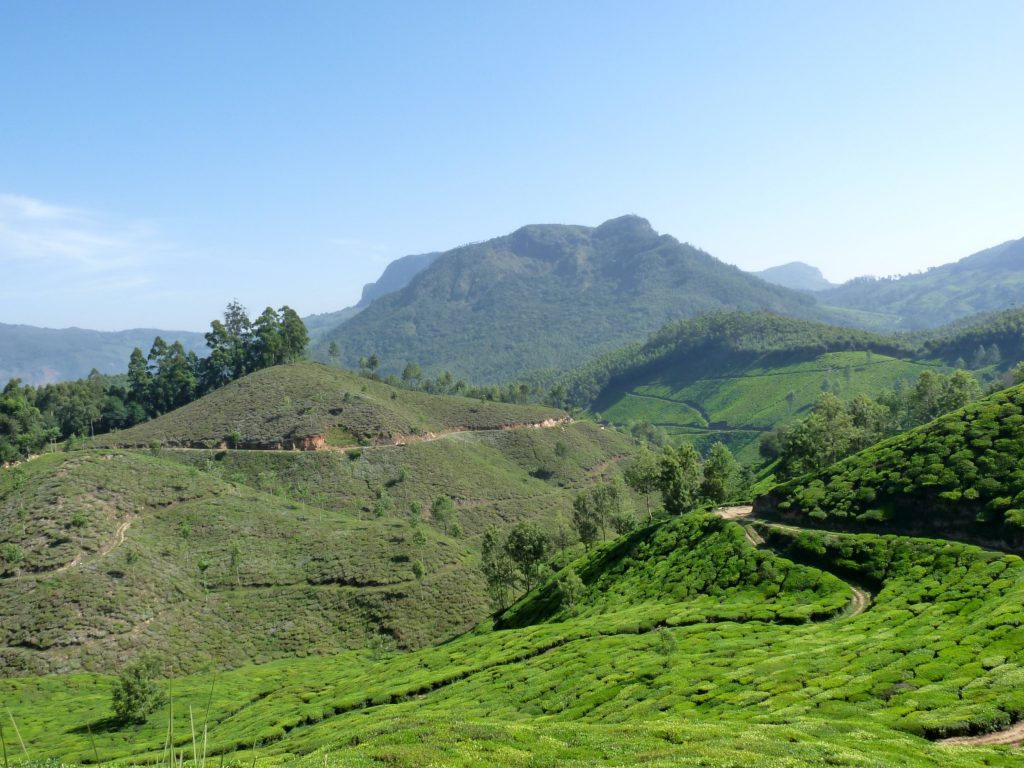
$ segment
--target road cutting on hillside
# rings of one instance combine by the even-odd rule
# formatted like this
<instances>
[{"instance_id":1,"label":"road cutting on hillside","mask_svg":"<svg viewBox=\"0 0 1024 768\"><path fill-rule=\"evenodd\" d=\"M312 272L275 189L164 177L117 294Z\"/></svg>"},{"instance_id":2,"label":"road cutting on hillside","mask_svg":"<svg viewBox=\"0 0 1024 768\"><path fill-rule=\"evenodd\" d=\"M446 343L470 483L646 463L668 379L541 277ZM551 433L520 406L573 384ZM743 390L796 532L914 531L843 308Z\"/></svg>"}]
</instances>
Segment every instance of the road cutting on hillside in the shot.
<instances>
[{"instance_id":1,"label":"road cutting on hillside","mask_svg":"<svg viewBox=\"0 0 1024 768\"><path fill-rule=\"evenodd\" d=\"M752 517L753 505L738 505L723 507L713 510L714 514L723 519L739 523L743 529L746 540L755 549L766 545L765 540L752 525L747 524L754 521ZM848 611L844 614L842 618L852 618L864 613L871 605L871 594L863 589L847 582L853 594ZM779 526L774 527L792 530L792 526ZM1022 725L1022 734L1024 734L1024 725ZM772 522L765 525L773 526Z\"/></svg>"}]
</instances>

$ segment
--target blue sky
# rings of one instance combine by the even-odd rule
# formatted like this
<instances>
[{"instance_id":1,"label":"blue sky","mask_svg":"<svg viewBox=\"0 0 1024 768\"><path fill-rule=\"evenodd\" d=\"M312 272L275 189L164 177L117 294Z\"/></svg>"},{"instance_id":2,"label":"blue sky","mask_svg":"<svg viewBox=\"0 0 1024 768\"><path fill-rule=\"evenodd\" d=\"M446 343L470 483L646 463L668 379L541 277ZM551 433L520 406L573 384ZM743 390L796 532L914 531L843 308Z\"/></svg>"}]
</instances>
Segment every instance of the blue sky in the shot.
<instances>
[{"instance_id":1,"label":"blue sky","mask_svg":"<svg viewBox=\"0 0 1024 768\"><path fill-rule=\"evenodd\" d=\"M656 228L749 270L797 259L816 264L831 278L912 272L1024 235L1024 3L1018 2L566 2L47 2L0 0L0 322L111 329L141 326L201 330L233 296L254 310L287 303L304 314L343 308L394 258L494 237L535 221L592 224L626 213L643 214Z\"/></svg>"}]
</instances>

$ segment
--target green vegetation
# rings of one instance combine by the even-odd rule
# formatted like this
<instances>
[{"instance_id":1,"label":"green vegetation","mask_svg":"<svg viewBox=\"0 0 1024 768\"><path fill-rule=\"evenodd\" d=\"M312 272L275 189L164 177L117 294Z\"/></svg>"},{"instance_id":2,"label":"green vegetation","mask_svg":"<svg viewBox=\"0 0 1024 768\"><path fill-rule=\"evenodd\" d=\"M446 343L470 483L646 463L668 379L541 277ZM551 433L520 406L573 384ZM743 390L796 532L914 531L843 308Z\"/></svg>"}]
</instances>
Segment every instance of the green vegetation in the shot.
<instances>
[{"instance_id":1,"label":"green vegetation","mask_svg":"<svg viewBox=\"0 0 1024 768\"><path fill-rule=\"evenodd\" d=\"M900 386L884 391L874 400L862 394L844 403L830 393L822 394L806 416L763 436L760 447L762 457L775 462L774 469L777 476L784 478L819 470L900 431L929 422L941 415L965 406L980 397L980 385L971 374L958 370L948 376L925 369L913 386Z\"/></svg>"},{"instance_id":2,"label":"green vegetation","mask_svg":"<svg viewBox=\"0 0 1024 768\"><path fill-rule=\"evenodd\" d=\"M314 447L325 443L343 445L347 436L365 443L409 443L452 430L491 430L564 418L564 412L538 406L526 407L454 397L441 397L400 389L322 364L303 362L263 369L219 389L200 400L131 429L99 437L93 444L100 446L147 446L156 439L165 446L275 448Z\"/></svg>"},{"instance_id":3,"label":"green vegetation","mask_svg":"<svg viewBox=\"0 0 1024 768\"><path fill-rule=\"evenodd\" d=\"M1020 606L1024 598L1024 565L1019 559L957 544L883 536L816 533L763 525L758 528L780 554L751 549L740 526L708 516L688 516L650 527L600 547L570 564L583 587L573 606L565 605L557 574L503 616L504 631L482 627L450 643L400 655L353 651L329 658L297 659L174 680L174 749L191 756L189 713L209 709L209 752L242 763L357 766L383 761L393 765L561 764L750 765L946 766L1012 766L1019 757L1002 748L934 746L924 739L1003 728L1024 713L1020 682L1024 667ZM98 714L111 683L109 676L79 676L8 679L0 684L33 757L92 760L91 729L100 760L160 761L168 730L166 713L154 713L141 726L104 725ZM850 576L874 588L871 609L847 616Z\"/></svg>"},{"instance_id":4,"label":"green vegetation","mask_svg":"<svg viewBox=\"0 0 1024 768\"><path fill-rule=\"evenodd\" d=\"M157 660L152 657L143 657L127 665L114 684L112 690L112 708L117 719L123 723L145 723L147 717L158 709L165 702L159 683L160 668Z\"/></svg>"},{"instance_id":5,"label":"green vegetation","mask_svg":"<svg viewBox=\"0 0 1024 768\"><path fill-rule=\"evenodd\" d=\"M814 315L813 297L768 284L668 236L659 236L644 219L627 215L595 227L548 225L527 226L507 236L445 252L401 290L381 297L319 341L317 349L325 359L330 340L336 340L347 366L377 353L384 374L399 374L408 362L416 362L429 377L445 368L475 384L505 381L542 369L564 370L598 354L644 337L669 321L723 308L765 307L789 314Z\"/></svg>"},{"instance_id":6,"label":"green vegetation","mask_svg":"<svg viewBox=\"0 0 1024 768\"><path fill-rule=\"evenodd\" d=\"M1024 299L1024 239L1005 243L952 263L930 269L923 273L883 279L861 278L816 295L822 304L891 315L894 329L913 329L937 327L955 319L1020 305Z\"/></svg>"},{"instance_id":7,"label":"green vegetation","mask_svg":"<svg viewBox=\"0 0 1024 768\"><path fill-rule=\"evenodd\" d=\"M567 529L574 494L618 470L618 459L631 449L625 437L587 423L516 429L500 427L561 415L554 411L405 392L316 364L302 363L263 370L173 413L131 430L97 439L92 450L48 454L0 473L0 616L0 660L8 673L110 668L144 651L168 656L170 672L237 665L297 654L321 654L383 642L389 647L413 648L451 637L483 619L490 606L478 563L482 535L489 526L504 528L530 518L550 536ZM423 439L403 445L364 446L355 451L180 450L168 446L201 436L205 419L255 414L287 399L298 424L308 423L302 409L313 403L363 437L385 435L392 442L416 424ZM446 498L447 522L430 523L424 514L438 498ZM137 452L96 446L121 440L145 448ZM266 429L281 429L283 412L271 410ZM336 398L342 414L331 415L335 400L320 400L324 391ZM281 439L278 433L261 433L261 439ZM453 432L434 438L427 429Z\"/></svg>"},{"instance_id":8,"label":"green vegetation","mask_svg":"<svg viewBox=\"0 0 1024 768\"><path fill-rule=\"evenodd\" d=\"M785 483L757 501L757 513L791 517L829 526L851 528L880 528L893 531L938 533L950 538L985 541L1019 550L1024 542L1024 469L1021 465L1024 448L1024 387L1018 386L966 406L927 425L886 440L821 471Z\"/></svg>"},{"instance_id":9,"label":"green vegetation","mask_svg":"<svg viewBox=\"0 0 1024 768\"><path fill-rule=\"evenodd\" d=\"M825 390L849 399L859 394L877 395L900 381L914 381L921 372L937 366L936 360L924 359L910 341L767 314L717 313L667 326L642 345L631 346L596 360L570 375L564 383L569 404L590 409L612 423L623 425L648 424L665 432L670 440L686 440L706 452L716 441L726 444L741 460L751 463L757 459L759 441L766 432L799 418Z\"/></svg>"}]
</instances>

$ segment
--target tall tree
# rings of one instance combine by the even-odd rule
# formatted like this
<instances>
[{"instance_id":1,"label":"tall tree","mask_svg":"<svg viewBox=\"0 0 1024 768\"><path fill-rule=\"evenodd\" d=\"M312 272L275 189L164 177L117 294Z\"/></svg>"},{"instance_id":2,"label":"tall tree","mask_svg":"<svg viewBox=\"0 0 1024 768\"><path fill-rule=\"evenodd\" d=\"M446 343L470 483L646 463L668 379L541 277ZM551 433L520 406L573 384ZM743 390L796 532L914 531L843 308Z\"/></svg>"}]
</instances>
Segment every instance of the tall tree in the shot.
<instances>
[{"instance_id":1,"label":"tall tree","mask_svg":"<svg viewBox=\"0 0 1024 768\"><path fill-rule=\"evenodd\" d=\"M625 470L623 477L628 486L645 497L648 519L652 519L653 515L651 507L651 494L659 490L661 469L658 458L650 449L642 448Z\"/></svg>"},{"instance_id":2,"label":"tall tree","mask_svg":"<svg viewBox=\"0 0 1024 768\"><path fill-rule=\"evenodd\" d=\"M660 458L660 487L666 510L670 513L679 515L692 511L696 506L702 481L702 469L699 455L694 447L686 442L677 447L666 446Z\"/></svg>"},{"instance_id":3,"label":"tall tree","mask_svg":"<svg viewBox=\"0 0 1024 768\"><path fill-rule=\"evenodd\" d=\"M509 533L505 548L508 555L519 570L526 593L530 591L536 583L540 571L540 567L547 552L548 546L548 540L545 534L533 523L528 521L517 524Z\"/></svg>"},{"instance_id":4,"label":"tall tree","mask_svg":"<svg viewBox=\"0 0 1024 768\"><path fill-rule=\"evenodd\" d=\"M728 447L723 442L715 442L712 447L707 459L703 466L703 479L700 492L703 497L714 503L721 503L727 500L735 490L739 472L739 466Z\"/></svg>"},{"instance_id":5,"label":"tall tree","mask_svg":"<svg viewBox=\"0 0 1024 768\"><path fill-rule=\"evenodd\" d=\"M282 341L282 356L280 362L286 363L295 361L300 359L305 355L309 340L308 332L305 325L297 313L287 305L280 307L279 319Z\"/></svg>"}]
</instances>

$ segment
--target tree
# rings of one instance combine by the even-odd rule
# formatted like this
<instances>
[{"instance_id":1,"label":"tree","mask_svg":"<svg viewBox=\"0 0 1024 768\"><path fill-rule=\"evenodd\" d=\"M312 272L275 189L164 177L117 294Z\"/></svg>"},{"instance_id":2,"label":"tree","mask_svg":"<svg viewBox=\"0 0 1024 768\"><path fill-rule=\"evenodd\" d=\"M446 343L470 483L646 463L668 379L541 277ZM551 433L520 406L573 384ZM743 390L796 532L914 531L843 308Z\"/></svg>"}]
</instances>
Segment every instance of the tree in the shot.
<instances>
[{"instance_id":1,"label":"tree","mask_svg":"<svg viewBox=\"0 0 1024 768\"><path fill-rule=\"evenodd\" d=\"M153 657L143 657L126 666L112 686L112 705L116 718L123 723L144 723L148 715L157 710L164 701L157 681L161 672L159 662Z\"/></svg>"},{"instance_id":2,"label":"tree","mask_svg":"<svg viewBox=\"0 0 1024 768\"><path fill-rule=\"evenodd\" d=\"M703 468L703 479L700 492L703 497L714 503L719 504L727 500L735 490L739 466L728 447L723 442L715 442L712 447Z\"/></svg>"},{"instance_id":3,"label":"tree","mask_svg":"<svg viewBox=\"0 0 1024 768\"><path fill-rule=\"evenodd\" d=\"M660 488L666 509L669 513L679 515L692 511L696 505L702 481L702 471L699 456L693 446L688 443L684 443L677 448L666 446L660 458Z\"/></svg>"},{"instance_id":4,"label":"tree","mask_svg":"<svg viewBox=\"0 0 1024 768\"><path fill-rule=\"evenodd\" d=\"M286 305L279 309L280 332L282 341L281 363L287 363L296 361L304 357L309 343L308 331L300 317L293 309Z\"/></svg>"},{"instance_id":5,"label":"tree","mask_svg":"<svg viewBox=\"0 0 1024 768\"><path fill-rule=\"evenodd\" d=\"M564 609L572 611L580 602L586 593L586 586L571 566L563 569L559 574L556 580L556 588L558 593L560 606Z\"/></svg>"},{"instance_id":6,"label":"tree","mask_svg":"<svg viewBox=\"0 0 1024 768\"><path fill-rule=\"evenodd\" d=\"M532 522L521 522L510 531L505 544L505 549L509 557L518 569L526 592L530 591L536 583L540 568L548 548L548 541L546 535Z\"/></svg>"},{"instance_id":7,"label":"tree","mask_svg":"<svg viewBox=\"0 0 1024 768\"><path fill-rule=\"evenodd\" d=\"M333 365L340 366L341 354L340 349L336 341L332 340L329 345L328 350L328 355Z\"/></svg>"},{"instance_id":8,"label":"tree","mask_svg":"<svg viewBox=\"0 0 1024 768\"><path fill-rule=\"evenodd\" d=\"M140 405L146 413L150 414L150 395L152 384L152 377L148 369L145 357L140 349L136 346L131 354L128 366L129 395L132 401Z\"/></svg>"},{"instance_id":9,"label":"tree","mask_svg":"<svg viewBox=\"0 0 1024 768\"><path fill-rule=\"evenodd\" d=\"M247 369L253 371L276 365L284 361L284 341L281 324L277 314L271 307L266 307L252 326L251 341L248 345L247 354Z\"/></svg>"},{"instance_id":10,"label":"tree","mask_svg":"<svg viewBox=\"0 0 1024 768\"><path fill-rule=\"evenodd\" d=\"M0 545L0 574L8 573L16 575L25 558L24 550L18 544L11 542L6 542Z\"/></svg>"},{"instance_id":11,"label":"tree","mask_svg":"<svg viewBox=\"0 0 1024 768\"><path fill-rule=\"evenodd\" d=\"M588 495L581 491L576 497L573 504L573 514L572 521L580 540L588 550L597 539L599 532L599 525Z\"/></svg>"},{"instance_id":12,"label":"tree","mask_svg":"<svg viewBox=\"0 0 1024 768\"><path fill-rule=\"evenodd\" d=\"M510 593L514 587L515 575L515 569L496 528L491 527L484 534L482 545L482 568L490 598L495 609L503 611L509 606Z\"/></svg>"},{"instance_id":13,"label":"tree","mask_svg":"<svg viewBox=\"0 0 1024 768\"><path fill-rule=\"evenodd\" d=\"M422 375L420 366L414 362L408 362L402 372L401 376L402 382L408 385L413 385L421 379Z\"/></svg>"},{"instance_id":14,"label":"tree","mask_svg":"<svg viewBox=\"0 0 1024 768\"><path fill-rule=\"evenodd\" d=\"M444 494L436 498L432 504L431 509L431 516L434 521L442 526L443 531L447 536L449 527L453 522L455 515L455 509L454 502L448 495Z\"/></svg>"},{"instance_id":15,"label":"tree","mask_svg":"<svg viewBox=\"0 0 1024 768\"><path fill-rule=\"evenodd\" d=\"M623 477L627 485L635 491L643 495L645 499L648 519L653 519L650 495L659 489L661 468L657 456L650 450L643 448L626 468Z\"/></svg>"}]
</instances>

